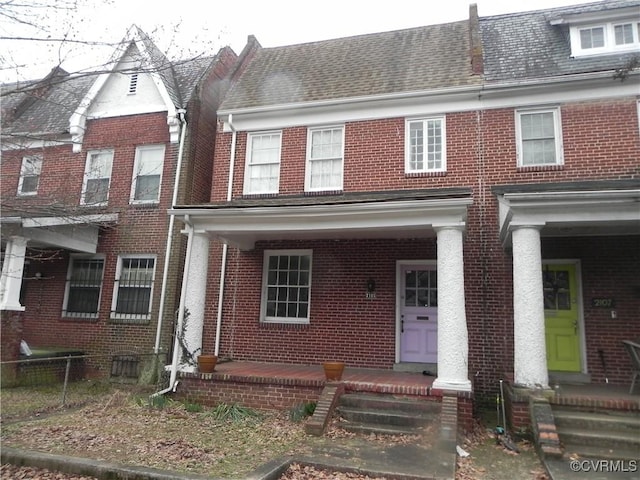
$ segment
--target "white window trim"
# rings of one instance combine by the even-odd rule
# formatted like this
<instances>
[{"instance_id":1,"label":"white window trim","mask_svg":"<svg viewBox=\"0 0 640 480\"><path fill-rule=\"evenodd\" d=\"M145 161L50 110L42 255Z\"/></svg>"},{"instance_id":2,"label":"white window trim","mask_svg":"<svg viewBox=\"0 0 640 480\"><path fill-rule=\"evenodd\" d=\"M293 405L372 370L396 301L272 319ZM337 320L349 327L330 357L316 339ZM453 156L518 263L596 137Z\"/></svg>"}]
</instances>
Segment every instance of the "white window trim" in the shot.
<instances>
[{"instance_id":1,"label":"white window trim","mask_svg":"<svg viewBox=\"0 0 640 480\"><path fill-rule=\"evenodd\" d=\"M519 109L515 111L516 139L516 144L517 166L522 168L535 167L545 167L560 166L564 165L562 127L560 111L560 107L550 107L544 108ZM554 132L555 146L556 162L552 164L545 163L541 164L537 164L523 165L523 150L521 126L521 116L524 114L536 114L538 113L552 113L554 121Z\"/></svg>"},{"instance_id":2,"label":"white window trim","mask_svg":"<svg viewBox=\"0 0 640 480\"><path fill-rule=\"evenodd\" d=\"M33 196L37 195L39 187L40 179L41 174L42 170L43 159L41 155L28 155L23 157L21 165L19 181L17 194L20 196ZM35 191L23 192L22 189L24 181L25 176L32 176L30 175L26 175L26 172L24 171L25 159L34 159L39 160L38 183L37 183Z\"/></svg>"},{"instance_id":3,"label":"white window trim","mask_svg":"<svg viewBox=\"0 0 640 480\"><path fill-rule=\"evenodd\" d=\"M640 47L640 35L639 26L640 20L630 18L621 20L585 24L573 25L570 28L571 55L574 57L589 56L616 53L620 53L637 51ZM604 30L604 47L592 48L583 49L581 44L580 31L586 29L597 28L601 26ZM623 24L631 24L633 29L634 42L629 44L616 45L615 40L615 27Z\"/></svg>"},{"instance_id":4,"label":"white window trim","mask_svg":"<svg viewBox=\"0 0 640 480\"><path fill-rule=\"evenodd\" d=\"M447 171L447 152L446 121L446 117L444 116L434 116L410 118L405 119L405 174L434 173ZM442 143L442 151L441 168L428 169L428 161L426 157L427 151L424 152L424 168L420 170L410 169L411 159L411 149L410 124L414 122L418 122L422 121L423 123L435 120L441 121Z\"/></svg>"},{"instance_id":5,"label":"white window trim","mask_svg":"<svg viewBox=\"0 0 640 480\"><path fill-rule=\"evenodd\" d=\"M67 274L65 284L65 290L63 302L63 317L68 318L84 318L95 319L99 317L100 308L104 284L104 274L106 266L105 263L105 255L70 254L67 271ZM71 277L73 270L73 259L94 260L102 260L103 262L102 278L100 280L100 291L98 299L98 312L94 313L83 312L73 313L67 311L69 297L71 285Z\"/></svg>"},{"instance_id":6,"label":"white window trim","mask_svg":"<svg viewBox=\"0 0 640 480\"><path fill-rule=\"evenodd\" d=\"M144 145L136 147L135 158L133 167L130 197L130 204L154 204L159 203L160 199L165 158L166 152L166 148L164 144L156 144L152 145ZM135 195L138 178L137 172L140 159L140 152L146 150L156 150L162 150L162 159L159 177L158 194L156 200L139 200L135 199Z\"/></svg>"},{"instance_id":7,"label":"white window trim","mask_svg":"<svg viewBox=\"0 0 640 480\"><path fill-rule=\"evenodd\" d=\"M345 160L344 156L345 148L345 129L344 125L327 125L329 126L313 127L307 128L306 166L305 164L305 192L336 191L343 189L344 179L344 170ZM311 162L318 160L337 160L338 157L321 158L311 159L312 143L312 135L314 132L326 130L333 130L336 129L341 129L341 148L340 159L342 163L342 170L339 185L333 186L326 188L311 188Z\"/></svg>"},{"instance_id":8,"label":"white window trim","mask_svg":"<svg viewBox=\"0 0 640 480\"><path fill-rule=\"evenodd\" d=\"M245 167L244 178L243 193L247 195L274 194L279 193L279 175L278 180L275 190L254 191L250 191L250 180L249 171L253 165L251 162L252 158L252 146L253 138L255 137L267 135L279 135L279 156L278 163L281 167L282 157L282 137L283 135L281 130L274 130L270 131L266 131L252 132L248 133L247 138L246 158Z\"/></svg>"},{"instance_id":9,"label":"white window trim","mask_svg":"<svg viewBox=\"0 0 640 480\"><path fill-rule=\"evenodd\" d=\"M310 320L312 289L313 259L312 249L282 249L264 250L263 261L263 273L261 293L260 320L263 323L288 324L309 324ZM310 256L308 309L306 318L276 317L267 317L266 312L267 300L268 261L271 256L279 256L281 255L306 255Z\"/></svg>"},{"instance_id":10,"label":"white window trim","mask_svg":"<svg viewBox=\"0 0 640 480\"><path fill-rule=\"evenodd\" d=\"M86 206L104 206L108 204L108 200L110 192L110 184L112 176L114 156L114 149L102 149L100 150L91 150L87 152L87 156L85 162L85 170L83 180L82 192L81 197L81 205ZM87 183L90 179L89 174L89 160L92 154L101 154L104 153L111 153L111 164L109 174L109 181L107 189L107 199L103 202L87 204L86 201L86 193Z\"/></svg>"},{"instance_id":11,"label":"white window trim","mask_svg":"<svg viewBox=\"0 0 640 480\"><path fill-rule=\"evenodd\" d=\"M153 300L157 262L157 256L153 254L122 254L118 256L114 281L110 318L116 320L130 320L134 321L145 320L150 320L153 306ZM148 313L146 314L140 314L118 313L116 312L120 281L123 264L123 260L128 258L143 259L154 259L154 264L149 298Z\"/></svg>"}]
</instances>

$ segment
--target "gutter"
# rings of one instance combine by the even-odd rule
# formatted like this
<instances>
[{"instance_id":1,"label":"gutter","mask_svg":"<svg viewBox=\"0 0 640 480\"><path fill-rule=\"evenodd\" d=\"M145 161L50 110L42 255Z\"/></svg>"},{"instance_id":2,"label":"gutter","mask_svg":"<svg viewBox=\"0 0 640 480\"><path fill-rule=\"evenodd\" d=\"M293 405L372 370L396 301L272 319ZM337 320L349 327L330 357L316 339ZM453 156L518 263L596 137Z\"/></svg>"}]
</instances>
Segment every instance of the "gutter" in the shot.
<instances>
[{"instance_id":1,"label":"gutter","mask_svg":"<svg viewBox=\"0 0 640 480\"><path fill-rule=\"evenodd\" d=\"M222 304L224 296L226 273L226 269L228 250L228 244L224 242L223 247L221 263L219 291L218 298L218 306L216 322L216 330L214 354L218 356L219 352L221 332L222 316ZM230 161L227 196L227 202L231 201L232 197L233 180L233 176L235 165L235 157L237 137L237 132L233 125L233 115L229 113L227 123L232 131L232 136L230 154Z\"/></svg>"}]
</instances>

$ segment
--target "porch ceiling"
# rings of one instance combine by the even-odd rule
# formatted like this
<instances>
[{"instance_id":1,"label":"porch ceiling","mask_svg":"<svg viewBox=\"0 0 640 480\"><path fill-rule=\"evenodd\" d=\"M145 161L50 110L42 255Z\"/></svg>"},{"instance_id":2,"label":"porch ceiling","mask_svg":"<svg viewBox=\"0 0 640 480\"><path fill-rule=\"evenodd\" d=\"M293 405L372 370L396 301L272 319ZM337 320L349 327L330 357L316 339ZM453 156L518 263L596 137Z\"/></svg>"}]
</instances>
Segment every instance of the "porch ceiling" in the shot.
<instances>
[{"instance_id":1,"label":"porch ceiling","mask_svg":"<svg viewBox=\"0 0 640 480\"><path fill-rule=\"evenodd\" d=\"M520 226L536 226L540 228L542 237L614 235L640 235L640 188L625 189L595 190L505 192L498 195L501 239L505 245L511 243L511 231Z\"/></svg>"},{"instance_id":2,"label":"porch ceiling","mask_svg":"<svg viewBox=\"0 0 640 480\"><path fill-rule=\"evenodd\" d=\"M244 250L251 250L258 240L310 240L378 238L426 238L435 236L435 228L451 226L465 228L467 208L472 202L470 197L457 198L433 198L414 200L336 204L290 205L213 208L209 207L171 209L170 213L178 216L198 233L206 233L211 237Z\"/></svg>"}]
</instances>

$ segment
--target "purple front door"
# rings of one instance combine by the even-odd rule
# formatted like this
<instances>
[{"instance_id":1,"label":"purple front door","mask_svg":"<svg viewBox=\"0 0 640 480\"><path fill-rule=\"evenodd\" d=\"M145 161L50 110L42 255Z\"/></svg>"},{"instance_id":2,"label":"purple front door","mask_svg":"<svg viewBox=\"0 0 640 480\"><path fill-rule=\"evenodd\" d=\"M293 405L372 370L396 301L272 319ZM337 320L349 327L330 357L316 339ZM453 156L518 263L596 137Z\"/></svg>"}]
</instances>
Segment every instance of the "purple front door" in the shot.
<instances>
[{"instance_id":1,"label":"purple front door","mask_svg":"<svg viewBox=\"0 0 640 480\"><path fill-rule=\"evenodd\" d=\"M437 275L435 265L418 264L412 265L401 265L400 272L400 362L431 363L437 363Z\"/></svg>"}]
</instances>

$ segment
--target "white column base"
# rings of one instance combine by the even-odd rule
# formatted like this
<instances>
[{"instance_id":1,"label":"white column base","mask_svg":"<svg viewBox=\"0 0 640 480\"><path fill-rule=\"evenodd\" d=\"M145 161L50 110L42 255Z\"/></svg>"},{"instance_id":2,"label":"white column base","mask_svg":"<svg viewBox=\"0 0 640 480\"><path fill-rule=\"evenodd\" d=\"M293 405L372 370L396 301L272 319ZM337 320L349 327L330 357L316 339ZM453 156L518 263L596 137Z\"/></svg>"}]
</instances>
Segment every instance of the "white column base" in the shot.
<instances>
[{"instance_id":1,"label":"white column base","mask_svg":"<svg viewBox=\"0 0 640 480\"><path fill-rule=\"evenodd\" d=\"M445 380L447 379L436 378L432 384L432 388L435 389L456 391L471 392L472 390L472 386L471 381L467 380L468 381Z\"/></svg>"}]
</instances>

